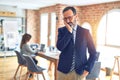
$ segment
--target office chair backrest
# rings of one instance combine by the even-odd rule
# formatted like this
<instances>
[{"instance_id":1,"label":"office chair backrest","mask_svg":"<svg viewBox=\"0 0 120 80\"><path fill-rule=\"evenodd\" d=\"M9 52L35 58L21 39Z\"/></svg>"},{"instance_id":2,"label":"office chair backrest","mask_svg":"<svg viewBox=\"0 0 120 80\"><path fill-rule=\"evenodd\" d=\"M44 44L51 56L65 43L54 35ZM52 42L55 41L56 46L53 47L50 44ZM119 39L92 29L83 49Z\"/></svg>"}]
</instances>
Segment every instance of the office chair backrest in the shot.
<instances>
[{"instance_id":1,"label":"office chair backrest","mask_svg":"<svg viewBox=\"0 0 120 80\"><path fill-rule=\"evenodd\" d=\"M90 73L86 78L87 79L94 79L99 77L101 66L101 62L95 61L95 63L93 67L93 68Z\"/></svg>"},{"instance_id":2,"label":"office chair backrest","mask_svg":"<svg viewBox=\"0 0 120 80\"><path fill-rule=\"evenodd\" d=\"M97 52L96 55L97 58L96 59L97 62L99 60L100 52Z\"/></svg>"},{"instance_id":3,"label":"office chair backrest","mask_svg":"<svg viewBox=\"0 0 120 80\"><path fill-rule=\"evenodd\" d=\"M33 60L31 56L26 55L22 55L25 57L27 63L28 69L29 70L33 72L37 72L38 71L38 67L37 66Z\"/></svg>"},{"instance_id":4,"label":"office chair backrest","mask_svg":"<svg viewBox=\"0 0 120 80\"><path fill-rule=\"evenodd\" d=\"M18 63L22 65L26 65L26 60L25 59L21 53L17 51L15 51L16 55L17 55Z\"/></svg>"}]
</instances>

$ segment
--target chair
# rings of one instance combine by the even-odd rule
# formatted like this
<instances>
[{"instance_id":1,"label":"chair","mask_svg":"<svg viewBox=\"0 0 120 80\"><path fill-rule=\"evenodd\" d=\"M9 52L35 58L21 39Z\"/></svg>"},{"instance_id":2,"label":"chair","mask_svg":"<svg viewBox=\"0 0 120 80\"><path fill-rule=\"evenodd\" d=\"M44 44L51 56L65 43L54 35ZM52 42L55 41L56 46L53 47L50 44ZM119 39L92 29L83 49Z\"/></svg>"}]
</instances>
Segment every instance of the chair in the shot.
<instances>
[{"instance_id":1,"label":"chair","mask_svg":"<svg viewBox=\"0 0 120 80\"><path fill-rule=\"evenodd\" d=\"M34 73L36 74L43 74L42 75L44 80L45 80L45 77L43 73L43 69L44 71L45 69L41 67L36 65L33 60L31 56L24 55L25 58L27 63L28 73L25 80L28 80L28 76L31 74L32 74L34 78ZM37 79L39 80L39 79L38 75L37 75Z\"/></svg>"},{"instance_id":2,"label":"chair","mask_svg":"<svg viewBox=\"0 0 120 80\"><path fill-rule=\"evenodd\" d=\"M101 67L101 62L96 61L91 72L86 78L88 80L96 80L98 78L99 80L99 76Z\"/></svg>"},{"instance_id":3,"label":"chair","mask_svg":"<svg viewBox=\"0 0 120 80\"><path fill-rule=\"evenodd\" d=\"M99 60L100 52L97 52L96 55L97 58L96 59L97 62Z\"/></svg>"},{"instance_id":4,"label":"chair","mask_svg":"<svg viewBox=\"0 0 120 80\"><path fill-rule=\"evenodd\" d=\"M19 69L21 67L19 80L20 80L23 67L26 67L26 62L23 56L20 52L16 51L15 52L17 56L18 64L19 64L15 73L14 78L16 80L16 76Z\"/></svg>"},{"instance_id":5,"label":"chair","mask_svg":"<svg viewBox=\"0 0 120 80\"><path fill-rule=\"evenodd\" d=\"M100 80L99 77L101 66L101 62L98 61L100 53L101 52L97 52L96 54L96 58L97 57L94 65L93 68L90 73L86 78L88 80L96 80L98 78Z\"/></svg>"}]
</instances>

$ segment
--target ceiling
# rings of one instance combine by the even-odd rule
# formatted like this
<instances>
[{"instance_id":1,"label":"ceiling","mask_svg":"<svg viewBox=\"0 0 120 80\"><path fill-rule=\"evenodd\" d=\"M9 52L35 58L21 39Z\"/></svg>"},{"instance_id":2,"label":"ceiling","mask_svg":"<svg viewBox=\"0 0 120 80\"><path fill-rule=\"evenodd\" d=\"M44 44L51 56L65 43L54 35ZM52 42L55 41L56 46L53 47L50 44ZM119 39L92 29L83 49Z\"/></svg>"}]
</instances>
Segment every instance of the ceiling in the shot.
<instances>
[{"instance_id":1,"label":"ceiling","mask_svg":"<svg viewBox=\"0 0 120 80\"><path fill-rule=\"evenodd\" d=\"M57 4L65 4L73 6L81 6L95 4L104 3L109 2L120 1L120 0L0 0L0 5L5 6L3 5L7 6L11 6L23 9L39 9L40 8L49 6Z\"/></svg>"}]
</instances>

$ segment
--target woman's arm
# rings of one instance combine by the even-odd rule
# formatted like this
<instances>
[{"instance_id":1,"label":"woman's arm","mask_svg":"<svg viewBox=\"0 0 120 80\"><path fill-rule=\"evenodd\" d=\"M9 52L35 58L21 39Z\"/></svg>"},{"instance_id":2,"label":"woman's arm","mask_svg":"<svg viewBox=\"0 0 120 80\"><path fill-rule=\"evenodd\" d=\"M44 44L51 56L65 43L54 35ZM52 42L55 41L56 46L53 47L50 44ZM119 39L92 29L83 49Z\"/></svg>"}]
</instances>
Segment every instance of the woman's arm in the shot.
<instances>
[{"instance_id":1,"label":"woman's arm","mask_svg":"<svg viewBox=\"0 0 120 80\"><path fill-rule=\"evenodd\" d=\"M27 52L31 54L33 54L37 53L37 50L33 50L27 43L25 46Z\"/></svg>"}]
</instances>

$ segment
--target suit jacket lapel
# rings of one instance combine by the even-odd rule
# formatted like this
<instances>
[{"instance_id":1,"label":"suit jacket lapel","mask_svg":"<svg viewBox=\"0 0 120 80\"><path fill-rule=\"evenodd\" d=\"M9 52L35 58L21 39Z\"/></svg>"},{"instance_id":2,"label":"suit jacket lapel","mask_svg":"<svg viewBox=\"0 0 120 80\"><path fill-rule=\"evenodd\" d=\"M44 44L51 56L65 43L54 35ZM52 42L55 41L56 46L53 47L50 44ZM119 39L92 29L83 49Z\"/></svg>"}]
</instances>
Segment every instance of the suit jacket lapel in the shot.
<instances>
[{"instance_id":1,"label":"suit jacket lapel","mask_svg":"<svg viewBox=\"0 0 120 80\"><path fill-rule=\"evenodd\" d=\"M82 36L83 36L82 33L82 28L79 26L77 26L76 36L75 43L76 47L79 43L79 46L82 39L83 39Z\"/></svg>"}]
</instances>

